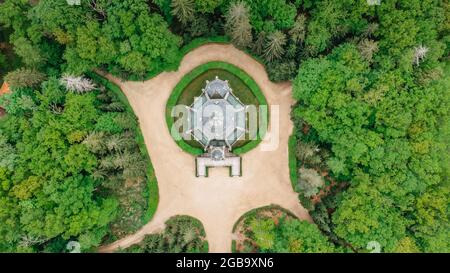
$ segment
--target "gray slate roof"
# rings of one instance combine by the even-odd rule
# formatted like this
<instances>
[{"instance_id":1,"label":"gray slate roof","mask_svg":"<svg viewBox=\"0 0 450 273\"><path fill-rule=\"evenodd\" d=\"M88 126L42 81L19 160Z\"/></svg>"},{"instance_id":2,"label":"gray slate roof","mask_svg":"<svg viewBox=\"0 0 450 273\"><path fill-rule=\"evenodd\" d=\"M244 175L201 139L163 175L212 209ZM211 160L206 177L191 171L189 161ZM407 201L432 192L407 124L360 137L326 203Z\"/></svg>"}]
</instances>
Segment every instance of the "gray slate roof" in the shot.
<instances>
[{"instance_id":1,"label":"gray slate roof","mask_svg":"<svg viewBox=\"0 0 450 273\"><path fill-rule=\"evenodd\" d=\"M192 134L197 141L202 144L205 148L209 146L226 145L231 149L231 146L245 134L246 130L246 118L245 107L233 93L227 81L223 81L216 77L216 79L210 82L208 80L201 96L195 99L189 110L189 129L188 133Z\"/></svg>"}]
</instances>

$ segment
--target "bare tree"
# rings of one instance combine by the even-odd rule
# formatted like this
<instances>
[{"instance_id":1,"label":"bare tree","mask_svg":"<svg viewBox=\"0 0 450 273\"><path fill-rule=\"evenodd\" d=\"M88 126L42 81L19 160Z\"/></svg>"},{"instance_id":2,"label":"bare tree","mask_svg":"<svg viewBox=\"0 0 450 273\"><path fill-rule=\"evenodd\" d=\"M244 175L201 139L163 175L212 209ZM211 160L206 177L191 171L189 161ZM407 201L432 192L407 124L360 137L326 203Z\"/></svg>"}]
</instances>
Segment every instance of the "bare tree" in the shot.
<instances>
[{"instance_id":1,"label":"bare tree","mask_svg":"<svg viewBox=\"0 0 450 273\"><path fill-rule=\"evenodd\" d=\"M83 142L91 152L96 153L100 153L104 152L106 148L105 133L103 132L92 132L88 135L87 135Z\"/></svg>"},{"instance_id":2,"label":"bare tree","mask_svg":"<svg viewBox=\"0 0 450 273\"><path fill-rule=\"evenodd\" d=\"M229 20L235 22L241 20L246 17L248 17L248 10L246 4L243 2L235 2L230 5L227 15L227 20Z\"/></svg>"},{"instance_id":3,"label":"bare tree","mask_svg":"<svg viewBox=\"0 0 450 273\"><path fill-rule=\"evenodd\" d=\"M251 43L252 39L252 27L250 23L248 8L244 2L233 2L230 6L226 15L225 29L227 33L231 38L234 44L240 47L247 47Z\"/></svg>"},{"instance_id":4,"label":"bare tree","mask_svg":"<svg viewBox=\"0 0 450 273\"><path fill-rule=\"evenodd\" d=\"M363 36L367 38L372 37L377 30L378 30L379 26L377 23L369 23L364 32L363 31Z\"/></svg>"},{"instance_id":5,"label":"bare tree","mask_svg":"<svg viewBox=\"0 0 450 273\"><path fill-rule=\"evenodd\" d=\"M289 34L293 42L294 41L296 43L301 43L304 41L306 34L306 16L303 14L299 14L301 15L298 15L295 22L293 26L289 31Z\"/></svg>"},{"instance_id":6,"label":"bare tree","mask_svg":"<svg viewBox=\"0 0 450 273\"><path fill-rule=\"evenodd\" d=\"M304 168L302 167L299 171L299 178L298 185L299 189L303 192L306 197L310 197L316 195L319 191L324 185L324 181L323 177L319 175L320 174L316 171L317 170Z\"/></svg>"},{"instance_id":7,"label":"bare tree","mask_svg":"<svg viewBox=\"0 0 450 273\"><path fill-rule=\"evenodd\" d=\"M58 115L62 114L64 110L64 107L60 105L59 105L56 103L51 103L49 106L50 110L53 114Z\"/></svg>"},{"instance_id":8,"label":"bare tree","mask_svg":"<svg viewBox=\"0 0 450 273\"><path fill-rule=\"evenodd\" d=\"M114 151L118 152L123 151L127 144L126 142L130 140L125 138L120 134L116 134L111 136L106 140L106 146L109 151Z\"/></svg>"},{"instance_id":9,"label":"bare tree","mask_svg":"<svg viewBox=\"0 0 450 273\"><path fill-rule=\"evenodd\" d=\"M183 241L186 245L192 242L196 239L197 239L197 231L195 227L191 224L190 224L184 228L184 232L182 236L183 237Z\"/></svg>"},{"instance_id":10,"label":"bare tree","mask_svg":"<svg viewBox=\"0 0 450 273\"><path fill-rule=\"evenodd\" d=\"M267 38L267 42L265 50L264 55L267 61L273 61L273 60L281 58L284 53L284 47L286 43L286 36L283 32L279 31L276 31L270 34L269 34Z\"/></svg>"},{"instance_id":11,"label":"bare tree","mask_svg":"<svg viewBox=\"0 0 450 273\"><path fill-rule=\"evenodd\" d=\"M258 34L257 38L254 43L253 46L254 51L258 54L263 54L265 45L266 37L266 33L263 31Z\"/></svg>"},{"instance_id":12,"label":"bare tree","mask_svg":"<svg viewBox=\"0 0 450 273\"><path fill-rule=\"evenodd\" d=\"M76 77L78 76L65 75L60 79L61 84L65 86L67 90L68 90L75 93L85 93L93 90L96 89L96 85L89 79L85 78L81 76Z\"/></svg>"},{"instance_id":13,"label":"bare tree","mask_svg":"<svg viewBox=\"0 0 450 273\"><path fill-rule=\"evenodd\" d=\"M114 160L113 156L109 156L102 158L100 161L100 166L99 166L101 170L106 171L112 170L116 169L116 168L113 161Z\"/></svg>"},{"instance_id":14,"label":"bare tree","mask_svg":"<svg viewBox=\"0 0 450 273\"><path fill-rule=\"evenodd\" d=\"M145 178L146 172L146 167L145 162L144 162L138 158L136 153L135 161L130 162L130 164L124 167L122 174L122 177L127 180L132 179L141 179Z\"/></svg>"},{"instance_id":15,"label":"bare tree","mask_svg":"<svg viewBox=\"0 0 450 273\"><path fill-rule=\"evenodd\" d=\"M91 175L91 177L95 180L103 180L108 176L108 172L106 170L102 169L96 169Z\"/></svg>"},{"instance_id":16,"label":"bare tree","mask_svg":"<svg viewBox=\"0 0 450 273\"><path fill-rule=\"evenodd\" d=\"M413 63L417 65L417 67L424 58L425 58L427 53L428 53L429 49L428 47L425 47L421 45L417 47L415 47L414 56L414 58Z\"/></svg>"},{"instance_id":17,"label":"bare tree","mask_svg":"<svg viewBox=\"0 0 450 273\"><path fill-rule=\"evenodd\" d=\"M112 112L121 112L125 110L125 109L124 105L120 102L112 102L108 104L102 104L100 107L102 110Z\"/></svg>"},{"instance_id":18,"label":"bare tree","mask_svg":"<svg viewBox=\"0 0 450 273\"><path fill-rule=\"evenodd\" d=\"M373 54L377 52L378 50L378 43L372 40L367 39L363 39L358 45L358 48L362 57L368 61L371 62L373 57Z\"/></svg>"},{"instance_id":19,"label":"bare tree","mask_svg":"<svg viewBox=\"0 0 450 273\"><path fill-rule=\"evenodd\" d=\"M195 11L194 7L194 3L193 0L172 0L171 4L172 10L172 15L176 16L181 23L185 25L190 21L193 19Z\"/></svg>"},{"instance_id":20,"label":"bare tree","mask_svg":"<svg viewBox=\"0 0 450 273\"><path fill-rule=\"evenodd\" d=\"M319 153L321 152L321 150L317 145L310 143L299 142L296 148L296 155L299 160L302 164L302 165L306 165L315 167L319 167L321 163L322 160Z\"/></svg>"},{"instance_id":21,"label":"bare tree","mask_svg":"<svg viewBox=\"0 0 450 273\"><path fill-rule=\"evenodd\" d=\"M43 243L49 240L47 239L42 238L38 237L34 237L29 235L23 235L20 240L19 245L25 247L29 247L34 245L38 245Z\"/></svg>"}]
</instances>

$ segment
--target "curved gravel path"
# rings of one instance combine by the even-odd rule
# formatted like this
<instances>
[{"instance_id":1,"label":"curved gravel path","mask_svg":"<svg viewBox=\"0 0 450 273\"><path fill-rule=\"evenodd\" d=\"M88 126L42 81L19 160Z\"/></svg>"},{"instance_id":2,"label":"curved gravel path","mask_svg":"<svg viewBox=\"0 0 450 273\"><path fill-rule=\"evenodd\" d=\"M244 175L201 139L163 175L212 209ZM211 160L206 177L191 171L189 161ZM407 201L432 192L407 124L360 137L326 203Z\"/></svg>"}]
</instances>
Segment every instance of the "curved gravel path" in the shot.
<instances>
[{"instance_id":1,"label":"curved gravel path","mask_svg":"<svg viewBox=\"0 0 450 273\"><path fill-rule=\"evenodd\" d=\"M271 204L276 204L290 210L301 219L312 221L307 211L300 205L296 194L292 189L289 176L288 159L288 139L293 127L290 117L291 106L294 102L291 96L291 83L271 83L263 66L245 53L230 45L209 44L200 47L186 54L177 72L165 72L145 82L123 82L109 75L107 77L120 86L127 97L139 121L155 171L158 182L160 198L158 208L152 220L135 233L106 246L100 247L99 252L112 252L120 247L124 248L141 241L146 234L157 232L164 228L164 222L172 216L181 214L195 217L203 223L207 236L210 252L231 252L232 228L240 216L251 209ZM211 61L224 61L239 67L245 71L257 82L270 105L279 105L279 147L273 151L261 151L261 144L256 148L243 155L243 176L231 178L228 174L228 169L222 168L210 169L208 178L195 178L195 162L193 156L182 151L176 144L171 137L165 121L165 108L167 100L174 87L184 75L196 67ZM271 116L270 122L275 124L277 118Z\"/></svg>"}]
</instances>

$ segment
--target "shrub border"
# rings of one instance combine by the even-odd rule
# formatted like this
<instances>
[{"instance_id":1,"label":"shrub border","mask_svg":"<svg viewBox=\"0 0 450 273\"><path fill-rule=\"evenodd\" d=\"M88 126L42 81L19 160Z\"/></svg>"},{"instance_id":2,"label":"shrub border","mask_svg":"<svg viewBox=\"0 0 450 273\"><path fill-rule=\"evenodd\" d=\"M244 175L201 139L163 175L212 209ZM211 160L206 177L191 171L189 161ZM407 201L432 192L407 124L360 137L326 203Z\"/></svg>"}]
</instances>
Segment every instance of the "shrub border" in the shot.
<instances>
[{"instance_id":1,"label":"shrub border","mask_svg":"<svg viewBox=\"0 0 450 273\"><path fill-rule=\"evenodd\" d=\"M139 147L140 152L145 158L148 163L146 174L147 186L145 191L143 195L148 198L148 205L147 210L142 217L142 224L146 223L152 219L157 209L159 201L159 190L157 181L151 160L147 150L141 130L139 126L136 126L136 141ZM124 104L127 112L132 114L135 116L134 112L127 98L124 94L121 88L117 85L111 82L106 78L94 72L90 72L85 74L96 82L100 83L106 88L115 94L120 101Z\"/></svg>"},{"instance_id":2,"label":"shrub border","mask_svg":"<svg viewBox=\"0 0 450 273\"><path fill-rule=\"evenodd\" d=\"M290 179L293 190L296 192L296 187L298 179L297 164L297 158L295 153L297 142L297 138L295 134L294 133L289 137L288 142L288 153L289 163L288 161L289 169Z\"/></svg>"},{"instance_id":3,"label":"shrub border","mask_svg":"<svg viewBox=\"0 0 450 273\"><path fill-rule=\"evenodd\" d=\"M198 66L185 75L183 77L177 84L173 90L166 104L166 121L169 131L171 130L173 123L173 119L171 116L171 111L176 104L187 85L196 78L205 72L211 69L222 69L237 76L241 80L248 86L260 105L268 105L265 97L257 83L243 70L232 64L220 61L212 61ZM234 149L233 152L238 155L245 153L253 149L259 144L266 133L269 121L269 111L267 111L267 115L265 119L265 126L258 129L259 133L256 140L253 140L241 147ZM179 140L174 140L180 148L186 152L196 156L203 154L203 149L191 146L178 135L176 136L180 138Z\"/></svg>"}]
</instances>

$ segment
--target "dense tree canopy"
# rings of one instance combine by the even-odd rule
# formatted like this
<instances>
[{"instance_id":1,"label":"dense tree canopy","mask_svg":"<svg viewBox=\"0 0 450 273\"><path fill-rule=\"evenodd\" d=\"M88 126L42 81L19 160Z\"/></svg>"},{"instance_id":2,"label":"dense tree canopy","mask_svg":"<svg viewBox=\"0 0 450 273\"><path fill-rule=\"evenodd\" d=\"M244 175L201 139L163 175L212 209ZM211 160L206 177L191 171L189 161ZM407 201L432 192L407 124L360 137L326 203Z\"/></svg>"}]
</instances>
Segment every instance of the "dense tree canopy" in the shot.
<instances>
[{"instance_id":1,"label":"dense tree canopy","mask_svg":"<svg viewBox=\"0 0 450 273\"><path fill-rule=\"evenodd\" d=\"M307 136L299 127L299 138L318 144L332 153L324 168L330 171L333 178L338 181L350 181L351 186L342 196L338 195L331 220L335 235L343 239L357 249L365 249L368 242L376 241L381 244L383 251L397 251L408 248L418 251L449 251L449 241L440 228L448 228L448 170L449 159L443 155L448 153L449 143L441 137L448 129L450 102L448 69L437 61L443 57L445 45L438 38L446 31L443 7L438 4L423 4L418 1L398 1L397 7L386 4L375 9L378 27L364 26L365 30L357 39L368 38L376 40L350 40L334 48L328 56L308 59L300 67L294 86L294 96L299 102L292 114L299 125L311 127ZM418 216L417 206L423 202L427 203L428 216L435 214L440 216L424 225L424 215ZM431 222L438 223L439 228L425 235L422 231L430 228ZM443 195L447 196L446 207L437 200ZM433 202L424 196L429 196L430 191L438 199ZM325 43L316 52L324 51L329 45ZM417 62L417 54L421 54L421 62ZM361 13L373 12L369 8ZM347 21L353 16L345 16Z\"/></svg>"},{"instance_id":2,"label":"dense tree canopy","mask_svg":"<svg viewBox=\"0 0 450 273\"><path fill-rule=\"evenodd\" d=\"M10 160L9 164L0 166L3 174L1 197L2 206L1 223L1 249L10 250L13 245L24 251L33 246L32 241L44 243L58 236L67 239L84 234L96 233L114 218L118 202L111 198L93 199L95 181L87 175L97 164L96 158L88 151L86 147L78 144L71 145L71 139L75 133L83 134L83 130L92 129L97 111L92 103L94 96L90 94L82 97L71 95L65 96L56 81L50 81L43 85L42 92L34 95L44 97L34 110L24 109L24 116L13 117L7 120L5 129L10 131L3 135L9 143L13 143L16 147L14 160ZM52 112L52 106L63 100L65 104L64 112L56 114ZM30 100L39 100L37 97ZM49 211L48 207L54 208Z\"/></svg>"},{"instance_id":3,"label":"dense tree canopy","mask_svg":"<svg viewBox=\"0 0 450 273\"><path fill-rule=\"evenodd\" d=\"M0 121L0 150L5 156L0 161L0 200L2 207L0 214L0 251L65 251L65 245L57 247L61 242L76 238L82 245L82 251L98 245L106 234L120 236L136 229L141 224L138 219L143 216L147 203L143 194L145 186L145 162L142 158L133 139L135 122L133 117L123 111L124 107L108 93L96 91L81 94L66 90L59 79L52 78L42 84L42 88L24 87L13 87L13 92L2 97L1 105L5 107L8 113L7 119ZM93 143L92 137L97 135L97 143ZM127 181L128 189L122 186ZM130 207L129 198L134 201ZM107 228L111 224L112 229Z\"/></svg>"},{"instance_id":4,"label":"dense tree canopy","mask_svg":"<svg viewBox=\"0 0 450 273\"><path fill-rule=\"evenodd\" d=\"M66 70L72 73L80 73L88 71L100 66L108 67L108 69L119 72L125 72L140 75L159 69L159 66L171 65L177 61L178 47L180 43L180 39L170 32L167 24L159 14L150 12L145 1L141 0L107 2L103 1L82 1L82 5L68 5L66 0L50 1L40 1L34 6L29 6L28 1L14 0L8 0L1 5L0 12L2 19L1 23L16 30L10 38L15 47L16 53L21 57L25 64L31 67L36 67L54 58L50 55L53 51L48 52L48 37L52 38L65 47L64 58L67 62Z\"/></svg>"},{"instance_id":5,"label":"dense tree canopy","mask_svg":"<svg viewBox=\"0 0 450 273\"><path fill-rule=\"evenodd\" d=\"M61 251L69 239L77 238L88 249L106 239L114 239L137 229L147 204L144 187L145 163L135 142L137 122L107 89L79 76L97 69L105 70L124 78L140 79L177 68L184 49L213 37L223 42L226 35L232 43L260 59L266 67L272 81L293 80L293 97L297 102L293 108L294 144L293 184L304 207L308 208L317 226L297 221L285 221L277 225L272 218L253 223L254 239L262 251L298 252L367 251L369 242L377 241L385 252L450 252L449 230L450 118L450 8L448 1L426 0L401 0L381 1L380 5L369 5L367 1L353 0L334 1L330 0L167 0L81 1L81 5L69 5L66 0L5 0L0 3L0 81L8 80L14 92L0 97L0 104L8 113L0 122L0 251ZM150 238L146 246L151 251L180 251L179 245L167 244L167 236L159 234ZM131 179L135 186L126 190L121 186ZM199 251L201 240L191 250Z\"/></svg>"}]
</instances>

